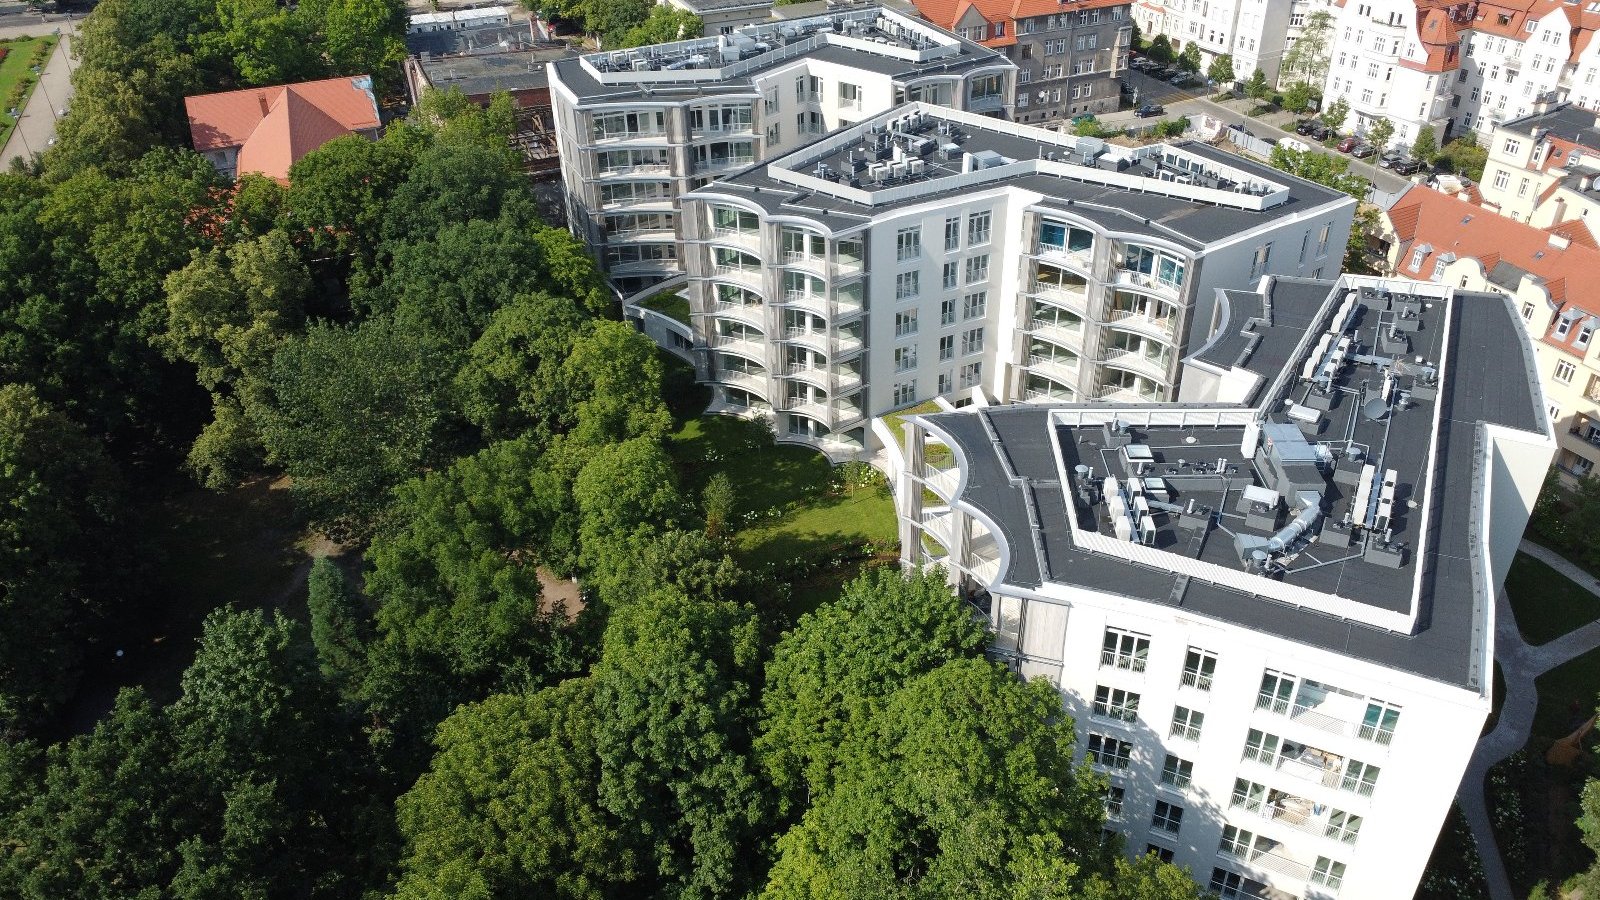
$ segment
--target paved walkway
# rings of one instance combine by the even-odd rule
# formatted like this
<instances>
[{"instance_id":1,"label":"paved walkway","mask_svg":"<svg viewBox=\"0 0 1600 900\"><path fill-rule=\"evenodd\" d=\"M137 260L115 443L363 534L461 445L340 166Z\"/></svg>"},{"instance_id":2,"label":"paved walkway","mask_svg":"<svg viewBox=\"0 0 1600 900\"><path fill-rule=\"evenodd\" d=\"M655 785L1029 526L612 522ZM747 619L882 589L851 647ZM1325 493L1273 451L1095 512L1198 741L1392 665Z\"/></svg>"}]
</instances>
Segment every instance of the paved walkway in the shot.
<instances>
[{"instance_id":1,"label":"paved walkway","mask_svg":"<svg viewBox=\"0 0 1600 900\"><path fill-rule=\"evenodd\" d=\"M1492 900L1516 900L1490 823L1485 792L1485 778L1490 768L1526 745L1538 700L1535 679L1540 675L1576 657L1600 647L1600 621L1590 623L1546 644L1530 646L1520 636L1507 594L1502 590L1496 602L1495 658L1499 662L1506 684L1506 696L1495 728L1479 740L1458 791L1457 800L1475 838ZM1543 562L1600 598L1600 581L1550 550L1524 539L1519 550Z\"/></svg>"},{"instance_id":2,"label":"paved walkway","mask_svg":"<svg viewBox=\"0 0 1600 900\"><path fill-rule=\"evenodd\" d=\"M61 21L30 27L4 28L40 37L60 28L61 36L20 116L16 127L0 152L0 171L8 171L13 158L27 158L44 151L55 137L57 120L61 110L67 107L74 93L70 80L72 62L69 58L69 46L75 23Z\"/></svg>"}]
</instances>

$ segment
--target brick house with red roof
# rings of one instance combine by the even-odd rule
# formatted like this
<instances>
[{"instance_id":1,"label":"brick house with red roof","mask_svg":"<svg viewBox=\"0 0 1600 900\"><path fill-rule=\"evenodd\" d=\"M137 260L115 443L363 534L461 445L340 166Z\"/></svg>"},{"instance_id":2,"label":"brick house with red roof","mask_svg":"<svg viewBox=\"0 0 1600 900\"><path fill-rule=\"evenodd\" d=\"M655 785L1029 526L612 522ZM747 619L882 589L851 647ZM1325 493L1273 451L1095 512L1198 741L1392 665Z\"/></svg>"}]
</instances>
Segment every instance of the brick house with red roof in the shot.
<instances>
[{"instance_id":1,"label":"brick house with red roof","mask_svg":"<svg viewBox=\"0 0 1600 900\"><path fill-rule=\"evenodd\" d=\"M304 155L338 137L355 133L375 140L380 133L381 121L370 77L363 75L195 96L184 98L194 148L230 178L251 171L287 183L290 167Z\"/></svg>"}]
</instances>

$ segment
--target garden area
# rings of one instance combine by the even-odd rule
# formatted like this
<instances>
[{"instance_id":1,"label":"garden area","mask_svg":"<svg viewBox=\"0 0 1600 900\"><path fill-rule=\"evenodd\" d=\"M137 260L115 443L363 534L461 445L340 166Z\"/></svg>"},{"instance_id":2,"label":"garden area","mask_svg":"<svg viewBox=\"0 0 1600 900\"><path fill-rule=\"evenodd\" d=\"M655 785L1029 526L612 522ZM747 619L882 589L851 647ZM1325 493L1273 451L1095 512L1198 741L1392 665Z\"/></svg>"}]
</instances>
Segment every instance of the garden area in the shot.
<instances>
[{"instance_id":1,"label":"garden area","mask_svg":"<svg viewBox=\"0 0 1600 900\"><path fill-rule=\"evenodd\" d=\"M36 38L28 37L0 40L0 148L7 141L38 79L41 69L50 56L57 40L54 35Z\"/></svg>"},{"instance_id":2,"label":"garden area","mask_svg":"<svg viewBox=\"0 0 1600 900\"><path fill-rule=\"evenodd\" d=\"M690 309L688 300L675 290L666 290L653 295L645 300L639 302L639 306L668 316L686 325L690 325Z\"/></svg>"}]
</instances>

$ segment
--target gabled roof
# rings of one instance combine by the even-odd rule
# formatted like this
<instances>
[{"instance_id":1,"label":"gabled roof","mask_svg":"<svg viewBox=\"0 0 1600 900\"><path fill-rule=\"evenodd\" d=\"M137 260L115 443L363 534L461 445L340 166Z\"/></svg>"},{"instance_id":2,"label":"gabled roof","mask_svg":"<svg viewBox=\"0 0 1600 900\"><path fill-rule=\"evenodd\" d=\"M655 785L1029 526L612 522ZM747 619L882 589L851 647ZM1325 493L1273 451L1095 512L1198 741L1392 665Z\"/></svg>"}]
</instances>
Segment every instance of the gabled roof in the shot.
<instances>
[{"instance_id":1,"label":"gabled roof","mask_svg":"<svg viewBox=\"0 0 1600 900\"><path fill-rule=\"evenodd\" d=\"M969 9L974 9L990 24L1001 22L1006 24L1006 35L978 43L989 47L1002 47L1016 44L1016 19L1078 12L1127 5L1128 0L1078 0L1069 4L1056 0L914 0L917 10L924 18L943 28L953 31Z\"/></svg>"},{"instance_id":2,"label":"gabled roof","mask_svg":"<svg viewBox=\"0 0 1600 900\"><path fill-rule=\"evenodd\" d=\"M1600 251L1576 234L1548 231L1515 221L1459 199L1422 186L1413 186L1386 212L1401 249L1397 262L1399 276L1428 281L1437 260L1445 254L1477 260L1492 277L1497 267L1507 266L1541 278L1555 304L1566 303L1570 287L1578 294L1577 286L1589 284L1600 269ZM1425 251L1419 266L1412 268L1412 255L1417 248Z\"/></svg>"},{"instance_id":3,"label":"gabled roof","mask_svg":"<svg viewBox=\"0 0 1600 900\"><path fill-rule=\"evenodd\" d=\"M314 149L342 135L379 128L380 118L369 76L357 76L196 96L185 98L192 140L197 152L239 147L239 172L258 172L276 178L286 178L290 165Z\"/></svg>"},{"instance_id":4,"label":"gabled roof","mask_svg":"<svg viewBox=\"0 0 1600 900\"><path fill-rule=\"evenodd\" d=\"M1600 250L1600 242L1597 242L1584 220L1580 219L1571 219L1551 226L1547 229L1550 233L1567 239L1575 245L1580 245L1596 250Z\"/></svg>"}]
</instances>

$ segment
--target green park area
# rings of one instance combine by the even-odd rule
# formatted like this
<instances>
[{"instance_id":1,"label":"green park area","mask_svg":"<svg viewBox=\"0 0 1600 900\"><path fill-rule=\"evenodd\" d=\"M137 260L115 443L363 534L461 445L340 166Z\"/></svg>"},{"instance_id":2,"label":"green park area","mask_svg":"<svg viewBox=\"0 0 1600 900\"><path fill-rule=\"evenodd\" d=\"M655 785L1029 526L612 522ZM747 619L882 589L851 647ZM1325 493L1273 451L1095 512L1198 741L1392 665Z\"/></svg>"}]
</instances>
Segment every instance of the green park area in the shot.
<instances>
[{"instance_id":1,"label":"green park area","mask_svg":"<svg viewBox=\"0 0 1600 900\"><path fill-rule=\"evenodd\" d=\"M19 116L38 81L39 74L54 48L57 38L53 36L28 37L0 40L0 148L8 140Z\"/></svg>"}]
</instances>

